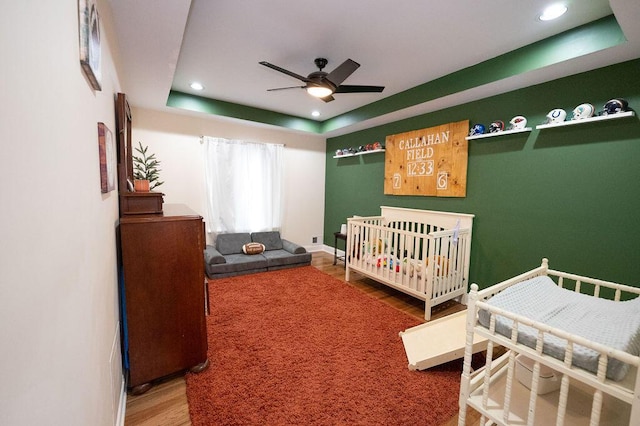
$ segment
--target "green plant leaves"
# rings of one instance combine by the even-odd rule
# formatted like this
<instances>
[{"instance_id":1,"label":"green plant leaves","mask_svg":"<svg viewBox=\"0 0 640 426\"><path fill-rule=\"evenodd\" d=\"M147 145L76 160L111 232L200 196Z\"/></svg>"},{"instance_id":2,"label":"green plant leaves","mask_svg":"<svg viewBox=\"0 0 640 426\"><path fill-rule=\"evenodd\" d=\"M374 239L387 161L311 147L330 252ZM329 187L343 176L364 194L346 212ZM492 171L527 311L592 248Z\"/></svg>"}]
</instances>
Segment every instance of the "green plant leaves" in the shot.
<instances>
[{"instance_id":1,"label":"green plant leaves","mask_svg":"<svg viewBox=\"0 0 640 426\"><path fill-rule=\"evenodd\" d=\"M150 183L150 191L164 183L165 182L159 180L159 173L161 170L159 166L161 162L155 158L155 154L151 154L147 155L148 146L143 146L139 140L138 145L135 149L140 155L132 155L134 169L133 174L135 179L144 180L148 180Z\"/></svg>"}]
</instances>

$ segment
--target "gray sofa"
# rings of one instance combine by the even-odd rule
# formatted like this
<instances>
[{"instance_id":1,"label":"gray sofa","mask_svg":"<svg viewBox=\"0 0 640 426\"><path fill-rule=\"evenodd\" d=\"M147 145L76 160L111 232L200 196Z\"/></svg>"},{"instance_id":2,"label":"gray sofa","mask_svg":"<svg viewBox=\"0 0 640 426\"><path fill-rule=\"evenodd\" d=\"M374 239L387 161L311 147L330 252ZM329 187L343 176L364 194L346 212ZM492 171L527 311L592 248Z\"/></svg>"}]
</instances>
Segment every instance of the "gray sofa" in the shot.
<instances>
[{"instance_id":1,"label":"gray sofa","mask_svg":"<svg viewBox=\"0 0 640 426\"><path fill-rule=\"evenodd\" d=\"M275 270L293 267L311 265L311 254L307 252L305 248L282 238L277 230L269 232L239 233L225 233L217 235L215 247L208 244L204 252L206 273L209 278L220 278L245 274ZM262 253L249 255L243 252L243 246L253 241L264 245L265 249Z\"/></svg>"}]
</instances>

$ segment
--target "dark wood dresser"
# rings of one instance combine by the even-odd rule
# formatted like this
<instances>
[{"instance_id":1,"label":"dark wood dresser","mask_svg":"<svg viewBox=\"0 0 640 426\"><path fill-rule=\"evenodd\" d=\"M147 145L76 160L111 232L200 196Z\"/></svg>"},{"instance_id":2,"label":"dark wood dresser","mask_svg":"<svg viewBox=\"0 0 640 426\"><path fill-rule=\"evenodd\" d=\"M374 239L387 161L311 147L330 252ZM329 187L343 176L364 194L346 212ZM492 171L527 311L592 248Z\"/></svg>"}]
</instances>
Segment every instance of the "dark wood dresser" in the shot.
<instances>
[{"instance_id":1,"label":"dark wood dresser","mask_svg":"<svg viewBox=\"0 0 640 426\"><path fill-rule=\"evenodd\" d=\"M126 311L126 321L129 367L129 387L133 393L142 393L150 387L153 380L187 369L198 371L207 366L207 338L205 318L205 284L203 258L203 251L205 243L203 218L184 205L166 204L163 213L144 215L123 215L119 225Z\"/></svg>"}]
</instances>

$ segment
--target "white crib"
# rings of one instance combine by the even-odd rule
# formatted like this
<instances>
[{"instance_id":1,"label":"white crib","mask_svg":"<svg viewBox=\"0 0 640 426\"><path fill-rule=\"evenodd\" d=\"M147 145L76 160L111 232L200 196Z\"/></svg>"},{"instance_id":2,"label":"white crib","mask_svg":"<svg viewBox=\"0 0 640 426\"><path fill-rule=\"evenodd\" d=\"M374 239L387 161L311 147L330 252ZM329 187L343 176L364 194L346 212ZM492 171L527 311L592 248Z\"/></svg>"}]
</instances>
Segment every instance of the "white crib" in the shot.
<instances>
[{"instance_id":1,"label":"white crib","mask_svg":"<svg viewBox=\"0 0 640 426\"><path fill-rule=\"evenodd\" d=\"M346 273L345 277L348 282L353 271L425 301L425 319L430 320L432 307L446 301L464 296L467 291L473 215L382 206L380 216L348 218L345 255Z\"/></svg>"},{"instance_id":2,"label":"white crib","mask_svg":"<svg viewBox=\"0 0 640 426\"><path fill-rule=\"evenodd\" d=\"M638 341L638 311L640 288L632 287L549 269L546 258L539 267L480 291L476 284L472 284L468 301L466 346L460 390L459 426L465 425L468 406L481 414L481 425L625 425L640 426L640 358L637 353ZM632 314L623 314L625 319L610 320L610 330L605 335L608 341L624 323L633 323L621 351L618 337L614 338L615 346L600 343L602 332L588 333L596 337L584 337L565 331L580 326L576 321L566 321L565 311L584 312L583 318L596 315L588 306L599 306L603 303L615 312L631 307ZM552 299L557 300L560 307L552 306L547 310L552 313L544 323L518 313L531 309L533 297L522 297L521 289L531 289L543 283L547 294L553 288ZM471 360L474 336L488 339L486 365L472 373ZM524 301L518 305L504 302L505 298L490 300L508 289ZM623 364L625 372L612 379L611 367ZM591 365L577 367L579 361L587 353ZM619 302L624 295L634 299L627 302ZM553 327L548 323L560 323L564 325ZM556 297L557 292L567 293L561 297ZM539 296L546 304L546 296ZM577 297L581 303L574 303Z\"/></svg>"}]
</instances>

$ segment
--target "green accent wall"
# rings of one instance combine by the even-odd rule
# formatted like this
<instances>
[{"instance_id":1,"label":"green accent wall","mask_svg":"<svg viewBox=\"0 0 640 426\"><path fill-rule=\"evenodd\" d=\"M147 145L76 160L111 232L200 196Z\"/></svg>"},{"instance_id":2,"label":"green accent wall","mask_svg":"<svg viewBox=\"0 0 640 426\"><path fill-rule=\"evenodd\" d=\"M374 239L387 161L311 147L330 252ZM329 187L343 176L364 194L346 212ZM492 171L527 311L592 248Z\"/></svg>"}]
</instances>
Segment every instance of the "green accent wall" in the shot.
<instances>
[{"instance_id":1,"label":"green accent wall","mask_svg":"<svg viewBox=\"0 0 640 426\"><path fill-rule=\"evenodd\" d=\"M333 246L333 233L352 215L379 215L379 206L384 205L475 214L469 279L483 288L539 265L543 257L548 257L552 268L640 287L640 124L639 116L542 130L534 129L552 108L564 108L570 118L573 108L584 102L592 103L598 112L609 99L619 97L627 99L631 109L640 108L640 59L631 61L372 128L328 139L326 158L325 244ZM469 141L467 196L463 198L446 198L411 196L389 196L383 194L384 153L338 159L333 158L336 149L384 141L387 135L468 119L473 123L487 124L499 119L507 123L515 115L524 115L534 131Z\"/></svg>"}]
</instances>

